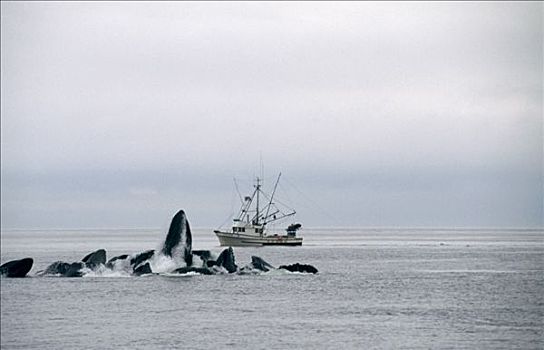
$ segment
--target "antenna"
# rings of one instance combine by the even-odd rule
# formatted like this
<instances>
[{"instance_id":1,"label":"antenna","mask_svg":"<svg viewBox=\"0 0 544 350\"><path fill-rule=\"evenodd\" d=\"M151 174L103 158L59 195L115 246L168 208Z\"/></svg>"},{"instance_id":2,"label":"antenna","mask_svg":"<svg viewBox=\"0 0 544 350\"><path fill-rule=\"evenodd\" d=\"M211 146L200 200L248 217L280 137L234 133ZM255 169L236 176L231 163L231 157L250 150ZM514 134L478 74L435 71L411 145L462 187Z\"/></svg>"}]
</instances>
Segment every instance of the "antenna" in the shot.
<instances>
[{"instance_id":1,"label":"antenna","mask_svg":"<svg viewBox=\"0 0 544 350\"><path fill-rule=\"evenodd\" d=\"M260 151L260 156L259 154L260 160L260 177L262 181L262 182L264 186L264 163L262 157L262 151Z\"/></svg>"},{"instance_id":2,"label":"antenna","mask_svg":"<svg viewBox=\"0 0 544 350\"><path fill-rule=\"evenodd\" d=\"M254 223L256 225L260 224L259 223L259 215L260 217L259 208L259 200L260 184L260 180L257 176L256 183L256 205L256 211Z\"/></svg>"}]
</instances>

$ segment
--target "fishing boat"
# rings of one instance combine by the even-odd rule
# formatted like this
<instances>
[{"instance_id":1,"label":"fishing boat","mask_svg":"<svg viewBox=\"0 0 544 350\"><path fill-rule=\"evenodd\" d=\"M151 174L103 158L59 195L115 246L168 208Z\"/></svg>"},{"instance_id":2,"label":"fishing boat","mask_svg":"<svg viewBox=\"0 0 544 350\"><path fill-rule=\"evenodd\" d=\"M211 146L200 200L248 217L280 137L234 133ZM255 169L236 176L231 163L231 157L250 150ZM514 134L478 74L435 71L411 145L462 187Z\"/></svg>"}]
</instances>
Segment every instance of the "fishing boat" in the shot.
<instances>
[{"instance_id":1,"label":"fishing boat","mask_svg":"<svg viewBox=\"0 0 544 350\"><path fill-rule=\"evenodd\" d=\"M297 231L303 226L299 223L294 223L289 225L285 230L284 234L270 232L267 227L268 224L296 215L296 210L289 208L286 209L274 202L274 196L281 176L280 172L271 195L266 194L262 189L261 179L257 177L252 195L244 197L239 214L234 217L232 226L230 230L226 230L218 229L214 231L219 240L221 246L298 246L302 245L303 237L297 237ZM261 202L263 198L266 200L263 206Z\"/></svg>"}]
</instances>

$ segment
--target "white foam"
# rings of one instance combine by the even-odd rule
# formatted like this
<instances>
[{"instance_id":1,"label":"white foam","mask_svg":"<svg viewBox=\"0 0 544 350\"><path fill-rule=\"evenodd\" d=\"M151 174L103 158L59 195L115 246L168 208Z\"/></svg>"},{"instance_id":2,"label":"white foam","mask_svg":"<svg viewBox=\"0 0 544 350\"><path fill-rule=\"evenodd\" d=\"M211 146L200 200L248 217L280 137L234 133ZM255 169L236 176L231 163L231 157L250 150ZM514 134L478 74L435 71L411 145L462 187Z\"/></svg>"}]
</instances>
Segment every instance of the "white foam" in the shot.
<instances>
[{"instance_id":1,"label":"white foam","mask_svg":"<svg viewBox=\"0 0 544 350\"><path fill-rule=\"evenodd\" d=\"M267 272L266 272L263 274L270 275L281 275L298 274L304 274L306 273L296 272L292 272L285 269L281 269L280 268L276 269L272 269Z\"/></svg>"},{"instance_id":2,"label":"white foam","mask_svg":"<svg viewBox=\"0 0 544 350\"><path fill-rule=\"evenodd\" d=\"M93 270L86 268L81 269L82 275L82 277L131 277L131 275L128 271L122 270L112 270L101 264L99 267L94 270Z\"/></svg>"},{"instance_id":3,"label":"white foam","mask_svg":"<svg viewBox=\"0 0 544 350\"><path fill-rule=\"evenodd\" d=\"M115 260L112 264L111 272L121 272L130 273L131 269L130 261L130 257L126 259L121 259Z\"/></svg>"},{"instance_id":4,"label":"white foam","mask_svg":"<svg viewBox=\"0 0 544 350\"><path fill-rule=\"evenodd\" d=\"M177 278L181 277L186 278L184 277L199 276L203 275L199 273L194 271L188 271L190 272L182 273L161 273L161 276L172 277Z\"/></svg>"},{"instance_id":5,"label":"white foam","mask_svg":"<svg viewBox=\"0 0 544 350\"><path fill-rule=\"evenodd\" d=\"M185 264L180 257L176 256L172 257L172 258L164 255L161 253L156 254L148 261L150 265L151 269L154 273L164 273L171 272L178 268L185 266Z\"/></svg>"}]
</instances>

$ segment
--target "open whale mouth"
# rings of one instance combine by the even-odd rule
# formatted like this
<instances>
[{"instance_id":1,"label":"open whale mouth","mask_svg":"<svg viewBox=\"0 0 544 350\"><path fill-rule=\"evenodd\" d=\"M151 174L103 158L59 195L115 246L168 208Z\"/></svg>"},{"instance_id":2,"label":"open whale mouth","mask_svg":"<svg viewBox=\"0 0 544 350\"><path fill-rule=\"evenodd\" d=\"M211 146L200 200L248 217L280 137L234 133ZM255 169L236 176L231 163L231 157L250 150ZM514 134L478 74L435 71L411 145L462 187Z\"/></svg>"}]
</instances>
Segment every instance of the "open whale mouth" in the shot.
<instances>
[{"instance_id":1,"label":"open whale mouth","mask_svg":"<svg viewBox=\"0 0 544 350\"><path fill-rule=\"evenodd\" d=\"M317 269L311 265L301 264L281 265L276 268L259 257L253 256L251 263L241 267L237 266L233 248L229 247L225 249L217 256L206 250L192 250L192 235L189 223L183 210L179 210L172 219L167 235L160 251L150 250L131 255L125 254L114 257L106 261L106 251L102 248L86 255L81 261L70 263L61 261L57 261L51 264L44 270L38 272L37 276L53 276L72 277L95 276L113 276L117 277L136 276L163 273L169 274L196 275L230 274L237 273L241 274L258 273L280 270L301 273L318 273ZM25 277L32 267L33 263L32 257L8 262L0 266L0 275L7 277Z\"/></svg>"}]
</instances>

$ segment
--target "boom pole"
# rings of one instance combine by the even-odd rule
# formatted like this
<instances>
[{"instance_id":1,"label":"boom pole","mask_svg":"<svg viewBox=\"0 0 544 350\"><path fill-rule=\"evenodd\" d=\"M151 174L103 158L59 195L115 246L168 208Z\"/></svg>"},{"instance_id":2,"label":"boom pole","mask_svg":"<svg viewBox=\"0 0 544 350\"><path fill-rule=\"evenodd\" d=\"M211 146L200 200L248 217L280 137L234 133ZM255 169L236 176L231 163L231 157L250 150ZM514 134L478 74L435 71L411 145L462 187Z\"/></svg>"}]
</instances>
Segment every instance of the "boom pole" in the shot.
<instances>
[{"instance_id":1,"label":"boom pole","mask_svg":"<svg viewBox=\"0 0 544 350\"><path fill-rule=\"evenodd\" d=\"M272 193L271 196L267 209L266 213L267 214L263 217L268 218L270 207L272 205L272 201L275 193L281 176L281 171L279 174L276 182Z\"/></svg>"}]
</instances>

